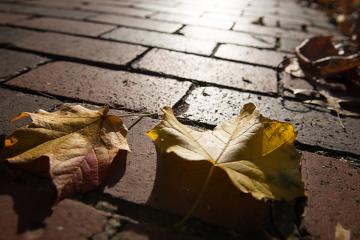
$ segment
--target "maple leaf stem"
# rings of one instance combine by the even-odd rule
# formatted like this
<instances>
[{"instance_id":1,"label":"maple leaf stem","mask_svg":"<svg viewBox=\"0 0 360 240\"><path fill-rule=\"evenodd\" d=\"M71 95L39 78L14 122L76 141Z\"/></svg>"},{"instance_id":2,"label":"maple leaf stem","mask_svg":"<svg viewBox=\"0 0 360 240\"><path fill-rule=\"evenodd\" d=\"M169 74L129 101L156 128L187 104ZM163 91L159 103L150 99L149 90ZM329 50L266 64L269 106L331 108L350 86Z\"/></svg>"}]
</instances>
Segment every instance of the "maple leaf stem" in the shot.
<instances>
[{"instance_id":1,"label":"maple leaf stem","mask_svg":"<svg viewBox=\"0 0 360 240\"><path fill-rule=\"evenodd\" d=\"M210 182L210 180L215 169L215 165L212 165L211 169L210 169L208 174L196 199L188 212L183 218L180 222L175 225L176 228L181 228L192 215L198 206L202 198L205 193Z\"/></svg>"}]
</instances>

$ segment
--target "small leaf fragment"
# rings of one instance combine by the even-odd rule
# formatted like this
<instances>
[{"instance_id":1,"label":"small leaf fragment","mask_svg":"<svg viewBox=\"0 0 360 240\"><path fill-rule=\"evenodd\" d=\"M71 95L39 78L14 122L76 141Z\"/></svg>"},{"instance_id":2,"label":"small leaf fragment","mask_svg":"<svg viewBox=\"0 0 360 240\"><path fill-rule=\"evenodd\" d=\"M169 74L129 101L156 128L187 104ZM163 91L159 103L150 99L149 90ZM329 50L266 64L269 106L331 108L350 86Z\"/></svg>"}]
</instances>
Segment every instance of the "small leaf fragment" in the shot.
<instances>
[{"instance_id":1,"label":"small leaf fragment","mask_svg":"<svg viewBox=\"0 0 360 240\"><path fill-rule=\"evenodd\" d=\"M338 222L335 228L335 240L350 240L351 238L351 231L347 229L346 229L339 223Z\"/></svg>"},{"instance_id":2,"label":"small leaf fragment","mask_svg":"<svg viewBox=\"0 0 360 240\"><path fill-rule=\"evenodd\" d=\"M253 103L245 104L239 116L234 118L219 125L212 131L201 132L193 130L179 122L174 115L170 107L163 108L164 116L163 121L147 133L150 138L155 142L161 152L169 153L173 153L185 160L192 161L210 161L214 166L223 170L239 190L245 193L249 193L257 199L291 200L297 197L304 195L304 188L299 170L300 155L296 150L293 143L296 137L296 132L291 124L269 119L262 116Z\"/></svg>"},{"instance_id":3,"label":"small leaf fragment","mask_svg":"<svg viewBox=\"0 0 360 240\"><path fill-rule=\"evenodd\" d=\"M46 158L49 164L48 174L51 178L57 190L59 200L78 192L84 192L94 188L102 182L109 167L117 153L121 150L129 151L128 143L125 137L127 130L121 119L112 115L108 115L108 106L98 110L91 110L76 104L76 106L66 106L55 112L47 112L42 110L37 113L32 113L24 112L15 117L12 121L16 121L24 118L31 118L32 122L20 128L5 139L5 144L4 148L0 150L0 159L6 160L10 163L20 165L27 165L26 169L34 172L38 172L39 165L35 163L40 159Z\"/></svg>"}]
</instances>

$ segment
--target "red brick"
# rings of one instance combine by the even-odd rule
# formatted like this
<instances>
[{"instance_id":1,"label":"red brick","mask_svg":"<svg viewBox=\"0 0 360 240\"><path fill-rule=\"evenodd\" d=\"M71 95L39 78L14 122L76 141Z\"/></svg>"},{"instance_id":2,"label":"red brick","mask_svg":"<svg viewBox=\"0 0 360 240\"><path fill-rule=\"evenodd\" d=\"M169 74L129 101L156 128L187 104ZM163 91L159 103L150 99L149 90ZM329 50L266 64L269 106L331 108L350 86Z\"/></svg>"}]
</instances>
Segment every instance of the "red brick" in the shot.
<instances>
[{"instance_id":1,"label":"red brick","mask_svg":"<svg viewBox=\"0 0 360 240\"><path fill-rule=\"evenodd\" d=\"M137 63L134 66L141 69L144 69L190 79L243 89L254 90L264 92L277 92L276 72L272 70L260 67L256 67L248 65L198 56L164 50L154 49L148 53Z\"/></svg>"},{"instance_id":2,"label":"red brick","mask_svg":"<svg viewBox=\"0 0 360 240\"><path fill-rule=\"evenodd\" d=\"M15 44L19 47L32 50L58 55L72 57L100 62L123 65L127 63L146 50L146 48L122 43L109 42L101 40L78 37L54 33L37 33L23 40L20 40Z\"/></svg>"},{"instance_id":3,"label":"red brick","mask_svg":"<svg viewBox=\"0 0 360 240\"><path fill-rule=\"evenodd\" d=\"M236 31L247 32L257 34L270 36L277 37L281 37L293 39L298 39L303 40L314 35L311 34L299 31L281 29L281 28L272 27L268 27L264 26L251 24L247 25L239 23L236 23L233 29Z\"/></svg>"},{"instance_id":4,"label":"red brick","mask_svg":"<svg viewBox=\"0 0 360 240\"><path fill-rule=\"evenodd\" d=\"M38 29L54 31L83 35L92 36L97 36L103 33L115 28L116 27L103 24L84 22L62 19L50 18L45 17L41 18L36 18L28 20L17 22L13 25L19 26Z\"/></svg>"},{"instance_id":5,"label":"red brick","mask_svg":"<svg viewBox=\"0 0 360 240\"><path fill-rule=\"evenodd\" d=\"M145 17L150 15L154 12L150 11L141 9L130 8L126 7L110 6L101 4L102 5L96 4L88 4L90 5L85 5L80 8L84 10L89 10L97 12L113 13L117 14L128 15L132 16Z\"/></svg>"},{"instance_id":6,"label":"red brick","mask_svg":"<svg viewBox=\"0 0 360 240\"><path fill-rule=\"evenodd\" d=\"M309 82L304 79L293 77L289 74L288 73L284 73L282 74L281 75L281 80L283 84L283 87L285 91L284 94L285 96L296 97L293 93L293 90L298 89L314 90L314 88ZM309 90L308 95L310 95L310 91Z\"/></svg>"},{"instance_id":7,"label":"red brick","mask_svg":"<svg viewBox=\"0 0 360 240\"><path fill-rule=\"evenodd\" d=\"M275 15L276 13L276 9L272 8L271 8L267 11L263 9L255 8L251 8L253 9L244 9L242 16L247 17L259 16L268 15Z\"/></svg>"},{"instance_id":8,"label":"red brick","mask_svg":"<svg viewBox=\"0 0 360 240\"><path fill-rule=\"evenodd\" d=\"M2 11L9 12L14 12L23 13L34 14L44 16L48 16L65 18L76 19L83 19L94 15L94 13L90 12L69 9L51 8L35 6L27 5L14 4L10 4L0 3L0 8Z\"/></svg>"},{"instance_id":9,"label":"red brick","mask_svg":"<svg viewBox=\"0 0 360 240\"><path fill-rule=\"evenodd\" d=\"M146 3L141 3L139 4L134 4L134 7L144 9L146 9L158 12L162 12L171 13L188 15L193 16L200 16L203 12L200 10L195 9L191 8L185 8L168 6L164 6Z\"/></svg>"},{"instance_id":10,"label":"red brick","mask_svg":"<svg viewBox=\"0 0 360 240\"><path fill-rule=\"evenodd\" d=\"M131 151L127 155L126 161L125 174L120 177L121 173L120 172L109 175L108 182L113 182L117 183L110 187L106 187L104 191L118 198L126 199L128 201L143 205L147 202L151 195L156 175L156 150L154 145L150 138L145 135L146 132L156 125L159 121L148 118L144 118L138 123L128 132L127 137Z\"/></svg>"},{"instance_id":11,"label":"red brick","mask_svg":"<svg viewBox=\"0 0 360 240\"><path fill-rule=\"evenodd\" d=\"M121 233L117 235L121 240L150 240L154 239L159 240L191 240L200 239L194 237L172 231L169 229L167 229L152 225L142 223L144 224L129 224L125 226Z\"/></svg>"},{"instance_id":12,"label":"red brick","mask_svg":"<svg viewBox=\"0 0 360 240\"><path fill-rule=\"evenodd\" d=\"M142 110L154 112L158 112L160 107L167 105L173 106L186 92L190 86L190 82L180 82L173 80L126 72L109 70L80 64L64 62L55 62L40 67L32 71L22 75L7 82L7 84L13 85L39 91L44 91L53 94L84 100L113 105L120 105L130 109Z\"/></svg>"},{"instance_id":13,"label":"red brick","mask_svg":"<svg viewBox=\"0 0 360 240\"><path fill-rule=\"evenodd\" d=\"M339 151L346 151L355 154L360 154L360 149L358 145L360 141L359 130L360 132L360 119L352 118L341 118L346 130L342 128L336 115L331 114L324 109L314 109L314 107L309 107L299 102L287 100L282 100L278 98L262 96L256 94L240 92L232 90L210 87L199 87L192 91L185 101L188 107L182 117L192 120L215 125L232 118L239 114L242 105L249 102L253 102L264 116L293 123L298 132L297 141L309 145L316 146Z\"/></svg>"},{"instance_id":14,"label":"red brick","mask_svg":"<svg viewBox=\"0 0 360 240\"><path fill-rule=\"evenodd\" d=\"M26 1L26 4L36 5L39 6L52 7L70 9L77 8L83 4L79 1L69 1L65 0L61 1L57 1L39 0L32 0L30 1Z\"/></svg>"},{"instance_id":15,"label":"red brick","mask_svg":"<svg viewBox=\"0 0 360 240\"><path fill-rule=\"evenodd\" d=\"M174 50L207 55L210 55L215 46L215 42L193 39L192 39L179 35L163 33L153 32L141 30L126 28L121 28L113 31L103 36L105 38L128 42L140 44L148 46L158 47L163 48Z\"/></svg>"},{"instance_id":16,"label":"red brick","mask_svg":"<svg viewBox=\"0 0 360 240\"><path fill-rule=\"evenodd\" d=\"M294 39L281 38L280 41L280 50L288 52L295 52L295 48L301 44L302 42L302 40Z\"/></svg>"},{"instance_id":17,"label":"red brick","mask_svg":"<svg viewBox=\"0 0 360 240\"><path fill-rule=\"evenodd\" d=\"M227 20L225 21L230 21L234 22L240 20L238 19L243 19L245 18L238 16L240 15L234 15L224 14L212 12L207 12L202 15L202 18L207 19L218 20L222 21ZM245 19L249 19L251 18L247 18Z\"/></svg>"},{"instance_id":18,"label":"red brick","mask_svg":"<svg viewBox=\"0 0 360 240\"><path fill-rule=\"evenodd\" d=\"M0 26L0 42L1 44L5 43L10 44L15 44L16 42L24 40L28 38L32 37L33 34L36 34L36 32L23 29L19 29L7 27Z\"/></svg>"},{"instance_id":19,"label":"red brick","mask_svg":"<svg viewBox=\"0 0 360 240\"><path fill-rule=\"evenodd\" d=\"M119 1L115 0L87 0L88 3L99 4L103 5L122 6L131 6L134 2L134 0L123 0Z\"/></svg>"},{"instance_id":20,"label":"red brick","mask_svg":"<svg viewBox=\"0 0 360 240\"><path fill-rule=\"evenodd\" d=\"M98 15L92 18L90 18L90 20L95 21L114 24L124 26L134 27L139 28L158 31L162 32L166 32L170 33L174 32L179 29L182 25L181 24L171 23L164 22L147 19L136 18L123 16L106 14L101 14L103 15Z\"/></svg>"},{"instance_id":21,"label":"red brick","mask_svg":"<svg viewBox=\"0 0 360 240\"><path fill-rule=\"evenodd\" d=\"M337 159L322 156L311 153L304 152L304 159L302 162L302 173L308 195L308 199L303 218L304 226L307 231L311 234L314 239L334 239L335 227L338 222L345 228L351 230L351 240L360 239L360 190L359 186L360 178L360 169L352 166L344 160Z\"/></svg>"},{"instance_id":22,"label":"red brick","mask_svg":"<svg viewBox=\"0 0 360 240\"><path fill-rule=\"evenodd\" d=\"M214 56L226 59L235 60L262 65L273 67L277 67L283 60L286 55L278 52L266 50L262 50L248 47L226 44L220 46Z\"/></svg>"},{"instance_id":23,"label":"red brick","mask_svg":"<svg viewBox=\"0 0 360 240\"><path fill-rule=\"evenodd\" d=\"M261 24L264 24L260 26L276 27L277 25L277 20L268 16L269 15L264 15L266 16L261 16L261 23L259 22L260 18L260 16L243 17L236 19L236 24L243 26L247 26L251 27L253 26L255 27ZM258 24L255 23L258 22Z\"/></svg>"},{"instance_id":24,"label":"red brick","mask_svg":"<svg viewBox=\"0 0 360 240\"><path fill-rule=\"evenodd\" d=\"M22 14L5 13L0 13L0 24L11 23L28 18L30 16Z\"/></svg>"},{"instance_id":25,"label":"red brick","mask_svg":"<svg viewBox=\"0 0 360 240\"><path fill-rule=\"evenodd\" d=\"M22 183L25 179L19 180L8 177L2 174L0 184L0 213L3 219L0 223L1 231L0 240L25 239L85 239L101 231L107 220L107 214L85 205L81 203L70 200L64 200L51 209L53 200L51 192L43 186L26 185Z\"/></svg>"},{"instance_id":26,"label":"red brick","mask_svg":"<svg viewBox=\"0 0 360 240\"><path fill-rule=\"evenodd\" d=\"M4 49L0 49L0 59L2 59L5 61L0 61L0 81L3 80L8 79L8 78L17 74L27 69L32 68L36 66L49 60L49 59L35 55L14 51Z\"/></svg>"},{"instance_id":27,"label":"red brick","mask_svg":"<svg viewBox=\"0 0 360 240\"><path fill-rule=\"evenodd\" d=\"M198 38L211 41L215 41L223 43L229 43L250 46L265 48L271 48L275 47L275 38L271 37L263 36L255 36L250 34L232 31L214 29L206 28L192 26L188 26L181 30L184 35L190 37L194 38Z\"/></svg>"},{"instance_id":28,"label":"red brick","mask_svg":"<svg viewBox=\"0 0 360 240\"><path fill-rule=\"evenodd\" d=\"M147 118L144 118L132 128L129 133L128 138L132 151L128 156L127 160L126 171L119 182L104 191L115 197L142 204L164 211L183 216L187 213L198 193L209 169L210 164L199 164L195 163L186 165L184 162L176 158L171 155L162 157L158 156L154 144L144 133L152 128L158 122ZM206 194L200 204L193 217L202 219L203 221L225 227L239 230L245 232L259 230L268 219L268 208L263 202L257 201L248 195L239 193L222 171L218 169L213 176Z\"/></svg>"},{"instance_id":29,"label":"red brick","mask_svg":"<svg viewBox=\"0 0 360 240\"><path fill-rule=\"evenodd\" d=\"M178 14L159 13L154 15L150 18L164 21L175 22L188 25L193 25L207 27L225 29L229 29L232 27L233 23L232 21L222 20L218 20L208 19L200 17L195 17Z\"/></svg>"},{"instance_id":30,"label":"red brick","mask_svg":"<svg viewBox=\"0 0 360 240\"><path fill-rule=\"evenodd\" d=\"M311 25L311 22L309 20L303 19L294 19L290 17L278 17L277 19L281 28L290 29L295 29L301 31L303 28L303 26L307 26Z\"/></svg>"},{"instance_id":31,"label":"red brick","mask_svg":"<svg viewBox=\"0 0 360 240\"><path fill-rule=\"evenodd\" d=\"M62 102L58 100L48 98L34 95L27 94L2 88L0 88L0 109L3 109L0 113L0 134L4 134L7 135L14 131L18 127L10 122L11 118L17 115L21 112L26 111L31 112L36 111L39 109L51 110L50 109L57 105L62 104Z\"/></svg>"}]
</instances>

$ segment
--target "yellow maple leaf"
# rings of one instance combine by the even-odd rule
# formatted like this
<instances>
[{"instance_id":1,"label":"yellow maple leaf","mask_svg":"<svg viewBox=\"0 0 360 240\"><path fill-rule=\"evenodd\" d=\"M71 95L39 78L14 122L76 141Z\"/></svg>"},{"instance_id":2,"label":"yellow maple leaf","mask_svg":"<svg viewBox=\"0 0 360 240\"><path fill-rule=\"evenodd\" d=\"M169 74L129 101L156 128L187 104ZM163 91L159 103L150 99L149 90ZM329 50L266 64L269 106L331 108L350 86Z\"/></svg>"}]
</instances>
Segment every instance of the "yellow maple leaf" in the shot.
<instances>
[{"instance_id":1,"label":"yellow maple leaf","mask_svg":"<svg viewBox=\"0 0 360 240\"><path fill-rule=\"evenodd\" d=\"M57 190L59 200L76 192L81 192L90 190L99 185L102 181L108 168L119 150L124 150L129 151L128 144L126 138L127 129L119 117L111 115L107 115L109 108L105 107L99 110L91 110L76 104L76 106L66 106L58 111L52 112L48 112L41 110L37 113L33 113L23 112L11 120L14 121L25 118L31 118L32 122L18 129L5 139L5 144L4 148L0 150L0 160L6 160L10 163L22 165L26 165L28 170L35 172L41 171L41 165L38 164L38 160L45 158L49 167L48 172Z\"/></svg>"},{"instance_id":2,"label":"yellow maple leaf","mask_svg":"<svg viewBox=\"0 0 360 240\"><path fill-rule=\"evenodd\" d=\"M163 108L164 120L146 134L156 143L160 152L173 153L185 160L194 161L210 161L213 165L198 196L202 195L215 168L219 168L226 172L232 183L242 192L249 193L257 199L291 200L304 194L304 188L299 169L301 155L296 150L293 144L296 137L296 132L291 124L269 119L262 116L253 103L247 103L241 111L240 116L219 125L212 131L195 131L180 123L174 115L170 107Z\"/></svg>"}]
</instances>

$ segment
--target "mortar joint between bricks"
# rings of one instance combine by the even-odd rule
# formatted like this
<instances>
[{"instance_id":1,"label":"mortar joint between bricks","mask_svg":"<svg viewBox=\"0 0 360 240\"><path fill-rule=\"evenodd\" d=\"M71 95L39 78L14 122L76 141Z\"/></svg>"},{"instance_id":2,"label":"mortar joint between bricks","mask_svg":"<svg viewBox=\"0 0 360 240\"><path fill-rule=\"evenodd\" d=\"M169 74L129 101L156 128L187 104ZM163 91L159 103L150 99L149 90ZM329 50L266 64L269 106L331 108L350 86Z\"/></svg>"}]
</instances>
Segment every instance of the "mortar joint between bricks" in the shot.
<instances>
[{"instance_id":1,"label":"mortar joint between bricks","mask_svg":"<svg viewBox=\"0 0 360 240\"><path fill-rule=\"evenodd\" d=\"M171 34L182 35L184 34L180 33L182 32L180 31L186 27L186 24L182 24L182 26L174 32Z\"/></svg>"},{"instance_id":2,"label":"mortar joint between bricks","mask_svg":"<svg viewBox=\"0 0 360 240\"><path fill-rule=\"evenodd\" d=\"M188 109L189 105L186 101L186 100L188 97L196 88L195 84L191 83L190 87L189 88L186 92L180 99L180 100L173 105L173 108L176 115L180 115L186 111Z\"/></svg>"},{"instance_id":3,"label":"mortar joint between bricks","mask_svg":"<svg viewBox=\"0 0 360 240\"><path fill-rule=\"evenodd\" d=\"M149 52L153 49L155 48L151 47L148 47L148 49L147 49L143 52L137 56L125 65L126 68L128 69L132 69L132 65L136 64L138 62Z\"/></svg>"},{"instance_id":4,"label":"mortar joint between bricks","mask_svg":"<svg viewBox=\"0 0 360 240\"><path fill-rule=\"evenodd\" d=\"M210 57L215 57L215 55L217 51L222 44L223 43L216 43L216 44L210 55Z\"/></svg>"},{"instance_id":5,"label":"mortar joint between bricks","mask_svg":"<svg viewBox=\"0 0 360 240\"><path fill-rule=\"evenodd\" d=\"M316 145L312 145L306 144L296 141L295 142L296 149L303 151L306 151L318 154L320 155L327 156L335 158L342 158L350 162L355 162L355 166L360 164L360 156L356 154L344 151L335 150Z\"/></svg>"}]
</instances>

